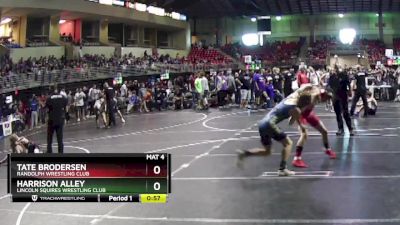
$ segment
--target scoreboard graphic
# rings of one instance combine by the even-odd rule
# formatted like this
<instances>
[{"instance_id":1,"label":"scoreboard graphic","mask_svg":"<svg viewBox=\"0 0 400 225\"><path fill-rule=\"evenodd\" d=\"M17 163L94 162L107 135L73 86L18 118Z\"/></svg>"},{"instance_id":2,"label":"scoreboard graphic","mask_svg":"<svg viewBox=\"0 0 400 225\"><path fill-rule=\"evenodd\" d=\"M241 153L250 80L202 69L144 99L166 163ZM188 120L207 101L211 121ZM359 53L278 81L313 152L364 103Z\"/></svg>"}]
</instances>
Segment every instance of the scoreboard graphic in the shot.
<instances>
[{"instance_id":1,"label":"scoreboard graphic","mask_svg":"<svg viewBox=\"0 0 400 225\"><path fill-rule=\"evenodd\" d=\"M13 202L131 202L154 203L167 203L168 193L171 193L171 155L166 153L148 154L99 154L94 153L90 154L9 154L8 161L8 186L7 191L11 194Z\"/></svg>"}]
</instances>

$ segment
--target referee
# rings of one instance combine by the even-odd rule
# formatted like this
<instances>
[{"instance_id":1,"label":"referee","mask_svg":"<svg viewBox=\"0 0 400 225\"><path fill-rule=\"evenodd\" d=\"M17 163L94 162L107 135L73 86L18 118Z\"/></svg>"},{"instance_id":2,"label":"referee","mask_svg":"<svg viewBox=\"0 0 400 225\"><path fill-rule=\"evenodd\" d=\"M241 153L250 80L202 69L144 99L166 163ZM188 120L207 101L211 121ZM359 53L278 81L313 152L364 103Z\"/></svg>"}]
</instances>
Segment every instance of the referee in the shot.
<instances>
[{"instance_id":1,"label":"referee","mask_svg":"<svg viewBox=\"0 0 400 225\"><path fill-rule=\"evenodd\" d=\"M63 129L65 117L67 102L67 98L57 92L59 91L55 87L53 94L47 99L46 106L48 110L48 120L47 143L47 153L52 153L52 144L54 131L56 134L58 145L58 152L63 154L63 147L64 149L63 140Z\"/></svg>"},{"instance_id":2,"label":"referee","mask_svg":"<svg viewBox=\"0 0 400 225\"><path fill-rule=\"evenodd\" d=\"M354 131L352 125L351 120L348 109L348 97L350 94L350 83L347 72L342 69L336 67L334 71L330 71L330 76L328 81L328 85L333 92L333 105L336 116L338 126L338 130L335 135L341 136L344 135L344 130L343 119L344 119L350 134L350 136L354 136Z\"/></svg>"}]
</instances>

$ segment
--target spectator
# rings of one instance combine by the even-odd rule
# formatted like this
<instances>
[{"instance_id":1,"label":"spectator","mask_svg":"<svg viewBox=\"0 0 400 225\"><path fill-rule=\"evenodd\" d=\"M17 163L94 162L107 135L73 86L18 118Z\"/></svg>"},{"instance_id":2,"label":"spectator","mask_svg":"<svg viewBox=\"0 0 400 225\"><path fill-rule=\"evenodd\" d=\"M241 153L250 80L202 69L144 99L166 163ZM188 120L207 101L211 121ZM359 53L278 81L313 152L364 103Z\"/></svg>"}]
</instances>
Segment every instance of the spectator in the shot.
<instances>
[{"instance_id":1,"label":"spectator","mask_svg":"<svg viewBox=\"0 0 400 225\"><path fill-rule=\"evenodd\" d=\"M31 123L30 128L32 129L37 126L38 126L38 118L39 104L37 99L34 93L33 95L30 102L31 119Z\"/></svg>"},{"instance_id":2,"label":"spectator","mask_svg":"<svg viewBox=\"0 0 400 225\"><path fill-rule=\"evenodd\" d=\"M85 120L84 113L84 101L85 95L81 88L78 88L75 95L74 100L76 108L77 122L80 122L82 118L83 119Z\"/></svg>"},{"instance_id":3,"label":"spectator","mask_svg":"<svg viewBox=\"0 0 400 225\"><path fill-rule=\"evenodd\" d=\"M127 90L128 92L127 85L127 81L124 81L124 82L120 89L121 97L127 97L127 93L128 95Z\"/></svg>"},{"instance_id":4,"label":"spectator","mask_svg":"<svg viewBox=\"0 0 400 225\"><path fill-rule=\"evenodd\" d=\"M136 95L136 91L132 91L129 96L129 103L127 107L127 113L130 113L133 108L134 110L135 111L136 111L138 106L140 106L140 100L138 96Z\"/></svg>"},{"instance_id":5,"label":"spectator","mask_svg":"<svg viewBox=\"0 0 400 225\"><path fill-rule=\"evenodd\" d=\"M39 98L39 118L42 124L45 124L46 116L46 103L47 97L43 92Z\"/></svg>"}]
</instances>

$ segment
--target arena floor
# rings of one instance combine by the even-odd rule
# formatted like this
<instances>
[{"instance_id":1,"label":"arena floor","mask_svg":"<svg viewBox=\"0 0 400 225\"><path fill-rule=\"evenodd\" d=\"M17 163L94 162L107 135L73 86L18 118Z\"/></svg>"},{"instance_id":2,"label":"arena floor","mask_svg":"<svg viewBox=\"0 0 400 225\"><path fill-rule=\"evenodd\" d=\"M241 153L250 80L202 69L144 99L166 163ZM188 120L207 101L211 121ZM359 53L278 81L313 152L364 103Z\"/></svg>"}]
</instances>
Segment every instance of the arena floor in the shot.
<instances>
[{"instance_id":1,"label":"arena floor","mask_svg":"<svg viewBox=\"0 0 400 225\"><path fill-rule=\"evenodd\" d=\"M10 198L6 194L6 165L0 166L0 217L2 225L57 225L86 224L109 225L142 224L202 224L206 223L225 224L379 224L387 223L400 224L400 195L400 173L398 167L400 159L400 119L400 106L383 102L377 116L372 118L353 120L359 135L352 138L335 136L336 122L333 114L318 108L318 112L330 131L330 139L332 146L338 153L338 159L331 160L322 152L320 136L313 131L305 148L303 157L310 167L306 169L293 169L299 173L292 177L277 177L276 173L280 158L280 146L275 143L274 154L269 157L254 157L246 159L242 167L238 167L235 149L256 147L260 145L256 124L267 112L258 112L250 113L234 109L226 111L212 110L206 114L191 111L167 112L129 116L126 125L119 124L117 128L97 130L92 120L70 125L65 130L65 152L119 153L168 152L172 154L172 164L173 174L172 193L167 204L125 204L89 203L85 204L71 203L10 203ZM29 137L39 143L45 144L45 134L43 130L34 130ZM3 150L0 156L4 156L8 144L3 140L0 145ZM289 133L297 140L296 129L292 127Z\"/></svg>"}]
</instances>

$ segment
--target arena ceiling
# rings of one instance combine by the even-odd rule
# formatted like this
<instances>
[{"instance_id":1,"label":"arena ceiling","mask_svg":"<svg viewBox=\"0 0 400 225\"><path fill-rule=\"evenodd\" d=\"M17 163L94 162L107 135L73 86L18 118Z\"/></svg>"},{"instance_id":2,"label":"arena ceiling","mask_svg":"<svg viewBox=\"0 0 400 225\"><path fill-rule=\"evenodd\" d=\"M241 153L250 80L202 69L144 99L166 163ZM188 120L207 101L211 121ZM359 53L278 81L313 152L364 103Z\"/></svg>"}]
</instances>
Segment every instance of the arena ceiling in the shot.
<instances>
[{"instance_id":1,"label":"arena ceiling","mask_svg":"<svg viewBox=\"0 0 400 225\"><path fill-rule=\"evenodd\" d=\"M171 10L186 14L191 17L201 17L240 16L271 15L280 15L301 14L312 15L324 13L332 13L363 12L400 12L400 0L140 0L140 2L165 8Z\"/></svg>"}]
</instances>

